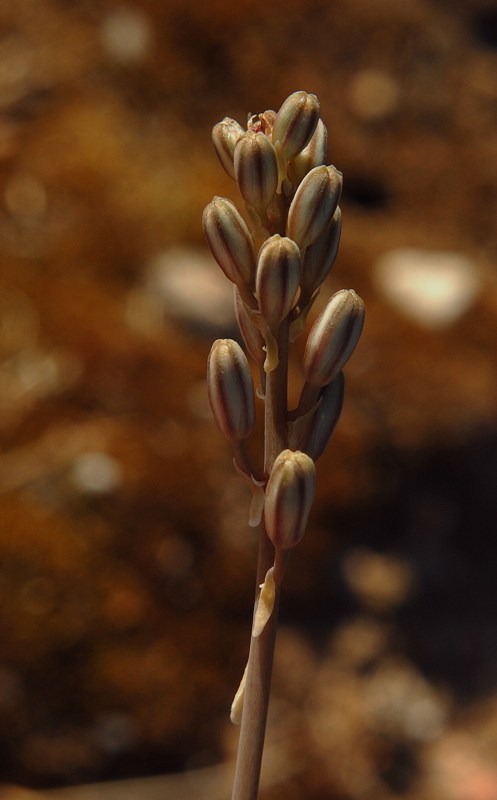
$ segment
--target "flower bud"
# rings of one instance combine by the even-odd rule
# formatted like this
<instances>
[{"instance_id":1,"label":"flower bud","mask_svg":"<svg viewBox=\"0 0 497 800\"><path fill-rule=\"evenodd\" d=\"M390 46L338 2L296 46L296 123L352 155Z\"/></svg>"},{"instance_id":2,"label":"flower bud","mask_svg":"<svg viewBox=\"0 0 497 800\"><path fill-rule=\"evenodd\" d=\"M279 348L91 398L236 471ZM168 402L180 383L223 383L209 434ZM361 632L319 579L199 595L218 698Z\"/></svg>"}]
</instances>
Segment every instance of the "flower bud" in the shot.
<instances>
[{"instance_id":1,"label":"flower bud","mask_svg":"<svg viewBox=\"0 0 497 800\"><path fill-rule=\"evenodd\" d=\"M214 197L204 210L203 217L203 228L210 249L217 262L225 274L230 280L239 285L251 284L254 280L255 270L255 254L254 243L244 220L233 203L225 197Z\"/></svg>"},{"instance_id":2,"label":"flower bud","mask_svg":"<svg viewBox=\"0 0 497 800\"><path fill-rule=\"evenodd\" d=\"M303 91L297 91L286 99L279 110L273 126L272 137L273 142L278 144L285 160L289 160L295 157L309 142L316 128L319 118L319 102L316 96Z\"/></svg>"},{"instance_id":3,"label":"flower bud","mask_svg":"<svg viewBox=\"0 0 497 800\"><path fill-rule=\"evenodd\" d=\"M239 123L226 116L223 120L215 125L212 132L212 139L216 153L222 166L231 178L235 179L234 164L234 152L237 142L245 135L245 131Z\"/></svg>"},{"instance_id":4,"label":"flower bud","mask_svg":"<svg viewBox=\"0 0 497 800\"><path fill-rule=\"evenodd\" d=\"M275 547L287 549L292 548L301 540L304 534L315 491L315 468L312 459L304 453L299 451L292 451L287 449L281 452L275 460L266 488L266 498L264 510L265 527L269 537Z\"/></svg>"},{"instance_id":5,"label":"flower bud","mask_svg":"<svg viewBox=\"0 0 497 800\"><path fill-rule=\"evenodd\" d=\"M319 405L313 415L302 450L306 453L315 461L322 455L335 429L340 417L343 403L344 391L344 379L343 372L340 372L334 380L322 389Z\"/></svg>"},{"instance_id":6,"label":"flower bud","mask_svg":"<svg viewBox=\"0 0 497 800\"><path fill-rule=\"evenodd\" d=\"M340 240L342 225L341 209L337 207L332 219L331 225L310 245L306 248L303 263L301 288L305 299L310 298L316 290L324 281L330 272L337 255Z\"/></svg>"},{"instance_id":7,"label":"flower bud","mask_svg":"<svg viewBox=\"0 0 497 800\"><path fill-rule=\"evenodd\" d=\"M295 241L301 249L313 243L329 226L339 201L342 187L342 174L332 166L318 166L311 170L304 178L297 189L290 206L287 224L287 235Z\"/></svg>"},{"instance_id":8,"label":"flower bud","mask_svg":"<svg viewBox=\"0 0 497 800\"><path fill-rule=\"evenodd\" d=\"M299 153L295 157L291 162L289 166L289 176L294 186L298 186L307 173L312 169L326 163L327 147L327 130L321 119L319 118L316 129L307 146Z\"/></svg>"},{"instance_id":9,"label":"flower bud","mask_svg":"<svg viewBox=\"0 0 497 800\"><path fill-rule=\"evenodd\" d=\"M255 423L255 404L254 391L251 373L246 357L238 343L230 339L218 339L213 344L208 358L207 371L207 382L208 396L214 419L219 430L228 438L233 441L239 441L247 437L251 432Z\"/></svg>"},{"instance_id":10,"label":"flower bud","mask_svg":"<svg viewBox=\"0 0 497 800\"><path fill-rule=\"evenodd\" d=\"M253 207L259 214L263 213L276 191L278 180L278 169L275 149L267 136L262 133L257 133L249 130L237 143L234 154L234 169L237 183L243 198L248 205Z\"/></svg>"},{"instance_id":11,"label":"flower bud","mask_svg":"<svg viewBox=\"0 0 497 800\"><path fill-rule=\"evenodd\" d=\"M301 273L301 263L299 247L291 239L275 234L264 243L259 253L256 275L256 295L262 317L266 320L271 328L279 325L287 316L292 308L299 285Z\"/></svg>"},{"instance_id":12,"label":"flower bud","mask_svg":"<svg viewBox=\"0 0 497 800\"><path fill-rule=\"evenodd\" d=\"M316 387L328 385L338 374L347 362L356 346L360 337L364 322L365 311L362 299L352 289L343 289L334 294L323 311L316 320L309 334L305 349L303 363L305 376L308 383Z\"/></svg>"},{"instance_id":13,"label":"flower bud","mask_svg":"<svg viewBox=\"0 0 497 800\"><path fill-rule=\"evenodd\" d=\"M260 330L253 321L247 308L241 297L238 289L235 284L234 289L234 298L235 312L239 328L248 352L258 364L262 364L265 359L265 342Z\"/></svg>"}]
</instances>

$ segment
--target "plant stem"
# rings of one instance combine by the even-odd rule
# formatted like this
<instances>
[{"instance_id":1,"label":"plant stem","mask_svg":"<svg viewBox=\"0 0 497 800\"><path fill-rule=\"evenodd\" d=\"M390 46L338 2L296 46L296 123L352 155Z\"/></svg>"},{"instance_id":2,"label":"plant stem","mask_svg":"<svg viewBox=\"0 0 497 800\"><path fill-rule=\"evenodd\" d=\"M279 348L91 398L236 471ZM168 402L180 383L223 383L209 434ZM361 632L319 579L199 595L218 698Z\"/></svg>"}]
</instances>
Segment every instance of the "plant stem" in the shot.
<instances>
[{"instance_id":1,"label":"plant stem","mask_svg":"<svg viewBox=\"0 0 497 800\"><path fill-rule=\"evenodd\" d=\"M277 625L281 580L276 581L276 593L273 611L260 636L251 638L246 677L245 691L232 800L257 800L264 743ZM278 337L279 359L278 367L267 375L265 405L265 435L264 470L267 478L278 454L287 447L287 387L288 365L288 324L283 322ZM275 559L274 548L266 533L263 522L260 526L255 608L259 599L260 587Z\"/></svg>"}]
</instances>

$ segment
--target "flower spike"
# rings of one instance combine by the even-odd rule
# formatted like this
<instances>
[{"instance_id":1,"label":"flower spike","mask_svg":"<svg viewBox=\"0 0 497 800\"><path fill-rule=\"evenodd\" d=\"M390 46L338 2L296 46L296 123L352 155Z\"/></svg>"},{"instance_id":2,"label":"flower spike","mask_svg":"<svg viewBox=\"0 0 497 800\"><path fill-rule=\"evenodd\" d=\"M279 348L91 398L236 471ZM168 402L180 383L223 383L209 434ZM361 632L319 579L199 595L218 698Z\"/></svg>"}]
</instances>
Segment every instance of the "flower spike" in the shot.
<instances>
[{"instance_id":1,"label":"flower spike","mask_svg":"<svg viewBox=\"0 0 497 800\"><path fill-rule=\"evenodd\" d=\"M364 303L352 289L336 292L313 324L306 344L302 364L304 376L296 409L288 410L288 382L297 371L289 358L294 340L306 327L308 315L333 266L340 242L342 173L327 164L327 130L320 116L320 105L315 95L299 90L285 99L278 112L271 110L250 114L245 128L227 116L213 128L213 144L225 172L235 180L245 208L241 213L230 199L216 196L204 210L203 227L209 248L224 274L234 285L236 320L248 354L259 372L260 386L256 399L264 406L264 428L257 458L254 389L248 360L234 339L220 339L214 342L208 359L207 390L216 426L231 442L235 469L253 493L248 526L260 528L255 603L247 668L232 707L231 721L241 726L232 800L256 800L258 787L281 587L290 553L304 535L315 491L315 461L321 456L338 422L343 401L344 379L342 371L360 337L364 321Z\"/></svg>"}]
</instances>

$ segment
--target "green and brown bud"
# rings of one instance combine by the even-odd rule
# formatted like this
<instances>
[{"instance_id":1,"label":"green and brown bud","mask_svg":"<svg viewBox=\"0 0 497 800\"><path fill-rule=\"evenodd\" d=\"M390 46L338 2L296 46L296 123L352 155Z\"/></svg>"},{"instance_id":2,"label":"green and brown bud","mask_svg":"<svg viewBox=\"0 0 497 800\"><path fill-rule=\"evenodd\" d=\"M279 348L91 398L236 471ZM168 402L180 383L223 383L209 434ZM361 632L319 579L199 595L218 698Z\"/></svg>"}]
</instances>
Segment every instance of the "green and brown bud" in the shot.
<instances>
[{"instance_id":1,"label":"green and brown bud","mask_svg":"<svg viewBox=\"0 0 497 800\"><path fill-rule=\"evenodd\" d=\"M237 183L242 196L246 203L256 210L258 214L263 214L276 192L278 181L278 169L275 149L267 136L263 132L259 133L249 130L237 143L234 153L234 170Z\"/></svg>"},{"instance_id":2,"label":"green and brown bud","mask_svg":"<svg viewBox=\"0 0 497 800\"><path fill-rule=\"evenodd\" d=\"M266 241L261 248L259 254L256 275L256 295L262 316L273 330L286 318L292 309L299 286L301 273L301 263L299 247L291 239L275 234Z\"/></svg>"},{"instance_id":3,"label":"green and brown bud","mask_svg":"<svg viewBox=\"0 0 497 800\"><path fill-rule=\"evenodd\" d=\"M362 300L353 289L343 289L334 294L323 311L316 320L309 334L305 349L303 363L306 380L310 385L318 387L327 385L338 375L352 354L359 340L364 324L365 308Z\"/></svg>"},{"instance_id":4,"label":"green and brown bud","mask_svg":"<svg viewBox=\"0 0 497 800\"><path fill-rule=\"evenodd\" d=\"M290 179L295 186L298 186L307 173L312 169L326 163L327 149L327 130L321 119L319 119L314 133L306 147L294 157L289 166L288 174Z\"/></svg>"},{"instance_id":5,"label":"green and brown bud","mask_svg":"<svg viewBox=\"0 0 497 800\"><path fill-rule=\"evenodd\" d=\"M289 209L287 225L287 235L295 241L302 249L312 244L330 225L341 195L342 185L342 174L333 166L318 166L311 170L304 178L297 189Z\"/></svg>"},{"instance_id":6,"label":"green and brown bud","mask_svg":"<svg viewBox=\"0 0 497 800\"><path fill-rule=\"evenodd\" d=\"M319 118L319 102L316 96L303 91L297 91L286 99L279 110L273 126L272 139L278 146L283 158L287 161L295 157L309 142L316 128Z\"/></svg>"},{"instance_id":7,"label":"green and brown bud","mask_svg":"<svg viewBox=\"0 0 497 800\"><path fill-rule=\"evenodd\" d=\"M251 432L255 423L255 401L252 377L246 357L238 343L230 339L218 339L213 344L208 358L207 371L207 382L208 396L214 419L218 428L226 437L235 442L245 439Z\"/></svg>"},{"instance_id":8,"label":"green and brown bud","mask_svg":"<svg viewBox=\"0 0 497 800\"><path fill-rule=\"evenodd\" d=\"M225 274L231 281L240 286L253 285L255 275L256 261L254 244L246 223L235 206L229 199L221 197L214 197L204 210L203 217L203 228L210 249L215 259Z\"/></svg>"},{"instance_id":9,"label":"green and brown bud","mask_svg":"<svg viewBox=\"0 0 497 800\"><path fill-rule=\"evenodd\" d=\"M306 248L303 262L301 288L305 301L311 298L314 293L321 285L329 274L337 256L342 226L341 208L337 207L332 219L331 224L313 243Z\"/></svg>"},{"instance_id":10,"label":"green and brown bud","mask_svg":"<svg viewBox=\"0 0 497 800\"><path fill-rule=\"evenodd\" d=\"M215 125L212 132L212 139L215 150L221 164L226 172L231 178L235 179L234 160L234 153L237 142L245 135L245 131L239 123L226 116L223 120Z\"/></svg>"},{"instance_id":11,"label":"green and brown bud","mask_svg":"<svg viewBox=\"0 0 497 800\"><path fill-rule=\"evenodd\" d=\"M304 452L287 450L281 452L275 460L266 488L266 498L264 510L265 525L268 536L276 548L290 549L297 545L304 535L307 522L315 491L315 468L312 459Z\"/></svg>"},{"instance_id":12,"label":"green and brown bud","mask_svg":"<svg viewBox=\"0 0 497 800\"><path fill-rule=\"evenodd\" d=\"M301 446L303 451L309 455L315 461L323 454L340 418L344 395L344 379L343 372L340 372L334 380L322 389L319 405L312 416L310 424L307 430L305 441Z\"/></svg>"}]
</instances>

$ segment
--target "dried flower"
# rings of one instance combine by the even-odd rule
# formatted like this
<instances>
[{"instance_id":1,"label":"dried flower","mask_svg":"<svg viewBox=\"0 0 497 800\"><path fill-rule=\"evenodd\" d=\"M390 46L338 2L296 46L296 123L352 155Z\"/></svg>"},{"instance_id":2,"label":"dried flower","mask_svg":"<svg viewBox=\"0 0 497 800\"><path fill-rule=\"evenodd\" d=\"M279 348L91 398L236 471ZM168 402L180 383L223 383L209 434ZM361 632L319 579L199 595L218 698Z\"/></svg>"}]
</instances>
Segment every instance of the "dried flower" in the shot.
<instances>
[{"instance_id":1,"label":"dried flower","mask_svg":"<svg viewBox=\"0 0 497 800\"><path fill-rule=\"evenodd\" d=\"M238 343L230 339L218 339L213 344L208 358L207 373L207 384L209 401L215 421L220 431L228 438L233 441L239 441L245 439L251 432L255 423L255 401L252 377L246 357Z\"/></svg>"},{"instance_id":2,"label":"dried flower","mask_svg":"<svg viewBox=\"0 0 497 800\"><path fill-rule=\"evenodd\" d=\"M295 241L301 249L313 243L329 226L339 201L342 187L342 174L333 166L318 166L311 170L304 178L297 189L289 209L287 225L287 235Z\"/></svg>"},{"instance_id":3,"label":"dried flower","mask_svg":"<svg viewBox=\"0 0 497 800\"><path fill-rule=\"evenodd\" d=\"M229 199L221 197L214 197L204 210L203 217L203 229L212 254L227 277L236 284L240 286L252 284L255 276L255 268L256 264L254 244L245 222L235 206Z\"/></svg>"},{"instance_id":4,"label":"dried flower","mask_svg":"<svg viewBox=\"0 0 497 800\"><path fill-rule=\"evenodd\" d=\"M234 162L234 153L237 142L245 135L245 131L239 123L226 116L223 120L215 125L212 132L212 139L216 153L222 166L230 177L235 179Z\"/></svg>"},{"instance_id":5,"label":"dried flower","mask_svg":"<svg viewBox=\"0 0 497 800\"><path fill-rule=\"evenodd\" d=\"M250 130L238 141L234 153L234 170L237 183L243 198L248 205L253 207L258 213L262 214L276 192L278 181L278 169L275 149L267 136Z\"/></svg>"},{"instance_id":6,"label":"dried flower","mask_svg":"<svg viewBox=\"0 0 497 800\"><path fill-rule=\"evenodd\" d=\"M267 534L275 547L286 549L293 548L302 538L304 534L315 491L315 468L312 459L304 452L287 450L281 452L275 460L266 489L266 500L264 510L264 516Z\"/></svg>"},{"instance_id":7,"label":"dried flower","mask_svg":"<svg viewBox=\"0 0 497 800\"><path fill-rule=\"evenodd\" d=\"M362 299L351 289L343 289L334 294L323 311L316 320L309 334L305 349L303 366L307 382L315 387L324 386L332 381L346 364L357 344L363 328L365 311Z\"/></svg>"},{"instance_id":8,"label":"dried flower","mask_svg":"<svg viewBox=\"0 0 497 800\"><path fill-rule=\"evenodd\" d=\"M272 328L278 326L288 315L293 305L299 285L301 272L301 263L299 247L291 239L275 234L264 243L259 253L256 275L256 295L262 316Z\"/></svg>"},{"instance_id":9,"label":"dried flower","mask_svg":"<svg viewBox=\"0 0 497 800\"><path fill-rule=\"evenodd\" d=\"M267 110L263 112L249 116L247 127L247 130L256 132L257 133L261 132L269 136L271 136L273 126L277 115L274 110Z\"/></svg>"}]
</instances>

